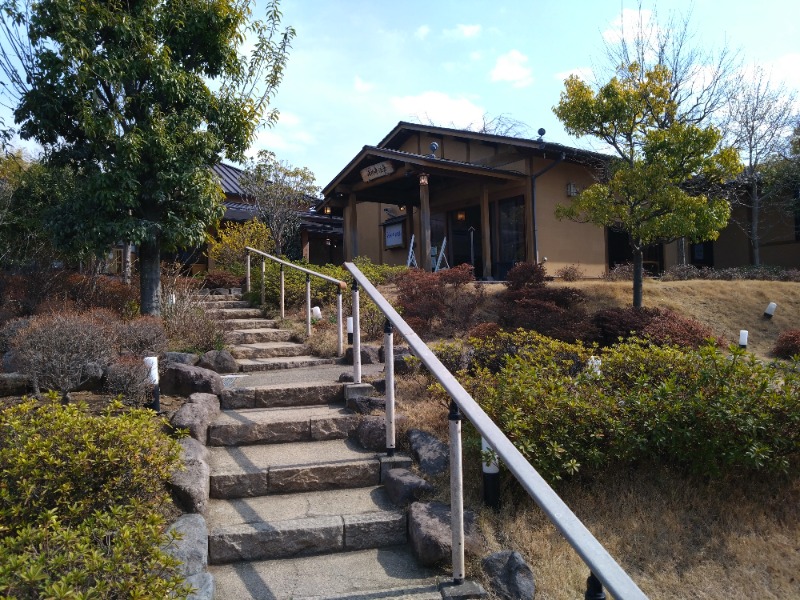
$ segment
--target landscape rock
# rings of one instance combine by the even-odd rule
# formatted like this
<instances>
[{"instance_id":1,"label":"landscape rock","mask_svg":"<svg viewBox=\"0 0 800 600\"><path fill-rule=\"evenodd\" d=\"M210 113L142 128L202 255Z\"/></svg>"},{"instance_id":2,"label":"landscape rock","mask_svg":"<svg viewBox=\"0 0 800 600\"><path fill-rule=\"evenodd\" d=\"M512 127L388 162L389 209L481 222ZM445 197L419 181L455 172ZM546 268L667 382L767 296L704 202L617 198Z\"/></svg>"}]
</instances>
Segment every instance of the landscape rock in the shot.
<instances>
[{"instance_id":1,"label":"landscape rock","mask_svg":"<svg viewBox=\"0 0 800 600\"><path fill-rule=\"evenodd\" d=\"M416 502L410 505L408 520L409 535L413 551L419 563L424 566L431 566L448 563L451 559L452 537L450 525L450 506L437 502L426 503ZM482 544L477 530L475 515L472 511L464 510L465 552L475 555L480 553Z\"/></svg>"},{"instance_id":2,"label":"landscape rock","mask_svg":"<svg viewBox=\"0 0 800 600\"><path fill-rule=\"evenodd\" d=\"M371 384L379 394L386 394L386 379L378 379L371 382Z\"/></svg>"},{"instance_id":3,"label":"landscape rock","mask_svg":"<svg viewBox=\"0 0 800 600\"><path fill-rule=\"evenodd\" d=\"M229 350L212 350L203 354L198 363L199 367L211 370L220 373L238 373L239 367Z\"/></svg>"},{"instance_id":4,"label":"landscape rock","mask_svg":"<svg viewBox=\"0 0 800 600\"><path fill-rule=\"evenodd\" d=\"M369 414L375 411L385 411L385 398L377 397L357 397L353 398L349 398L346 404L347 408L361 414Z\"/></svg>"},{"instance_id":5,"label":"landscape rock","mask_svg":"<svg viewBox=\"0 0 800 600\"><path fill-rule=\"evenodd\" d=\"M30 388L30 381L28 376L20 373L15 373L0 373L0 396L21 396L28 392Z\"/></svg>"},{"instance_id":6,"label":"landscape rock","mask_svg":"<svg viewBox=\"0 0 800 600\"><path fill-rule=\"evenodd\" d=\"M188 403L201 405L207 409L212 420L220 413L220 400L218 396L214 394L204 393L192 393L188 399Z\"/></svg>"},{"instance_id":7,"label":"landscape rock","mask_svg":"<svg viewBox=\"0 0 800 600\"><path fill-rule=\"evenodd\" d=\"M3 371L6 373L14 373L18 371L19 367L18 362L16 358L16 353L12 350L8 350L3 355Z\"/></svg>"},{"instance_id":8,"label":"landscape rock","mask_svg":"<svg viewBox=\"0 0 800 600\"><path fill-rule=\"evenodd\" d=\"M399 357L403 357L412 355L412 354L409 348L405 346L394 346L393 351L395 358ZM385 350L382 345L379 349L379 362L384 363L385 361Z\"/></svg>"},{"instance_id":9,"label":"landscape rock","mask_svg":"<svg viewBox=\"0 0 800 600\"><path fill-rule=\"evenodd\" d=\"M428 475L437 475L445 472L449 466L449 447L430 433L416 429L410 429L407 434L413 456L423 472Z\"/></svg>"},{"instance_id":10,"label":"landscape rock","mask_svg":"<svg viewBox=\"0 0 800 600\"><path fill-rule=\"evenodd\" d=\"M162 355L162 362L165 363L169 362L189 365L190 366L196 366L200 359L198 355L193 353L173 352L167 352Z\"/></svg>"},{"instance_id":11,"label":"landscape rock","mask_svg":"<svg viewBox=\"0 0 800 600\"><path fill-rule=\"evenodd\" d=\"M204 516L197 514L185 514L180 517L170 526L169 531L178 533L180 538L172 541L166 548L167 552L182 563L178 568L185 578L206 571L208 564L208 530Z\"/></svg>"},{"instance_id":12,"label":"landscape rock","mask_svg":"<svg viewBox=\"0 0 800 600\"><path fill-rule=\"evenodd\" d=\"M486 556L482 561L482 567L490 579L490 588L497 597L502 600L533 600L535 591L534 577L532 571L520 553L514 551L504 550Z\"/></svg>"},{"instance_id":13,"label":"landscape rock","mask_svg":"<svg viewBox=\"0 0 800 600\"><path fill-rule=\"evenodd\" d=\"M362 417L355 432L355 436L360 445L366 449L382 452L386 450L386 437L385 416L381 415L379 416L370 416ZM406 417L399 415L395 415L395 423L396 427L402 422L406 420Z\"/></svg>"},{"instance_id":14,"label":"landscape rock","mask_svg":"<svg viewBox=\"0 0 800 600\"><path fill-rule=\"evenodd\" d=\"M343 383L352 383L354 380L354 375L352 371L347 371L349 372L345 372L341 373L338 379L338 382Z\"/></svg>"},{"instance_id":15,"label":"landscape rock","mask_svg":"<svg viewBox=\"0 0 800 600\"><path fill-rule=\"evenodd\" d=\"M216 372L198 367L176 363L167 363L160 378L160 392L169 395L178 395L187 397L196 392L209 393L217 395L221 394L223 389L222 379Z\"/></svg>"},{"instance_id":16,"label":"landscape rock","mask_svg":"<svg viewBox=\"0 0 800 600\"><path fill-rule=\"evenodd\" d=\"M214 288L211 293L214 295L226 295L224 296L230 295L230 290L227 288Z\"/></svg>"},{"instance_id":17,"label":"landscape rock","mask_svg":"<svg viewBox=\"0 0 800 600\"><path fill-rule=\"evenodd\" d=\"M176 470L171 476L170 485L176 504L183 510L189 513L204 513L208 505L209 491L209 481L210 469L208 463L208 449L192 438L184 438L179 441L183 449L182 454L182 463L185 468Z\"/></svg>"},{"instance_id":18,"label":"landscape rock","mask_svg":"<svg viewBox=\"0 0 800 600\"><path fill-rule=\"evenodd\" d=\"M213 576L207 572L201 572L186 578L184 582L192 587L195 591L187 596L187 600L213 600L215 593L215 582Z\"/></svg>"},{"instance_id":19,"label":"landscape rock","mask_svg":"<svg viewBox=\"0 0 800 600\"><path fill-rule=\"evenodd\" d=\"M81 375L84 382L73 391L99 391L103 386L103 379L105 374L103 366L96 363L89 363L83 366Z\"/></svg>"},{"instance_id":20,"label":"landscape rock","mask_svg":"<svg viewBox=\"0 0 800 600\"><path fill-rule=\"evenodd\" d=\"M176 429L187 429L191 437L204 445L207 443L208 425L214 417L207 406L203 404L192 403L186 402L170 417L170 424Z\"/></svg>"},{"instance_id":21,"label":"landscape rock","mask_svg":"<svg viewBox=\"0 0 800 600\"><path fill-rule=\"evenodd\" d=\"M367 346L362 344L360 351L361 357L361 365L376 364L379 362L378 357L379 348L372 346ZM346 350L344 360L345 364L353 365L353 348L349 346Z\"/></svg>"},{"instance_id":22,"label":"landscape rock","mask_svg":"<svg viewBox=\"0 0 800 600\"><path fill-rule=\"evenodd\" d=\"M404 506L419 499L425 494L434 492L434 487L424 479L403 468L398 468L394 469L390 469L382 481L384 485L386 492L392 502L399 506Z\"/></svg>"}]
</instances>

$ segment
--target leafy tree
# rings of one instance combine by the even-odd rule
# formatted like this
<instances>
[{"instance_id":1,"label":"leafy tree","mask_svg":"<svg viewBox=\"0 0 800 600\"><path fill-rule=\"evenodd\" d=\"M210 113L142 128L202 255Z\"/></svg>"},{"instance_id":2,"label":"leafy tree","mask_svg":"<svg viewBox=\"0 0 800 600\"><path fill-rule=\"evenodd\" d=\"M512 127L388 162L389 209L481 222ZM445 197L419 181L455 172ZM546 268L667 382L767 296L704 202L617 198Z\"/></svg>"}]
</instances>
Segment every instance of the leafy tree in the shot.
<instances>
[{"instance_id":1,"label":"leafy tree","mask_svg":"<svg viewBox=\"0 0 800 600\"><path fill-rule=\"evenodd\" d=\"M722 134L712 126L703 127L669 118L678 109L670 96L671 73L664 66L657 66L647 72L643 78L639 76L639 65L634 63L595 91L575 75L567 79L560 100L554 111L569 133L579 136L590 135L606 143L615 150L619 159L609 163L607 178L585 189L570 204L557 207L557 216L607 227L626 233L633 256L634 268L633 306L642 307L643 252L647 247L685 237L694 241L715 239L728 220L731 208L726 200L710 198L693 190L692 181L702 181L706 185L725 181L738 173L738 160L734 148L720 148Z\"/></svg>"},{"instance_id":2,"label":"leafy tree","mask_svg":"<svg viewBox=\"0 0 800 600\"><path fill-rule=\"evenodd\" d=\"M271 252L274 248L274 244L268 228L263 222L253 219L243 223L230 222L223 224L213 239L209 240L208 255L213 261L216 268L238 275L245 275L245 269L246 247L250 247L266 252Z\"/></svg>"},{"instance_id":3,"label":"leafy tree","mask_svg":"<svg viewBox=\"0 0 800 600\"><path fill-rule=\"evenodd\" d=\"M207 227L221 216L222 193L210 170L224 154L231 160L241 160L259 123L274 124L278 112L267 109L272 94L280 82L294 30L280 30L281 15L276 1L268 4L264 21L251 19L254 0L170 0L104 1L98 0L3 0L6 41L10 31L26 30L25 42L17 54L22 75L8 79L20 94L14 116L23 138L36 140L45 148L47 164L71 169L78 189L55 215L56 244L74 251L100 253L117 241L137 243L141 280L141 313L160 314L160 253L204 242ZM6 73L15 68L5 50L0 59ZM240 53L244 43L255 40L250 56Z\"/></svg>"},{"instance_id":4,"label":"leafy tree","mask_svg":"<svg viewBox=\"0 0 800 600\"><path fill-rule=\"evenodd\" d=\"M267 151L260 151L257 160L250 163L241 177L240 182L247 196L257 205L260 219L268 226L275 244L275 252L279 255L285 252L293 237L297 234L300 224L300 212L308 210L318 197L318 190L313 173L307 167L295 167L284 161L279 161L274 153Z\"/></svg>"}]
</instances>

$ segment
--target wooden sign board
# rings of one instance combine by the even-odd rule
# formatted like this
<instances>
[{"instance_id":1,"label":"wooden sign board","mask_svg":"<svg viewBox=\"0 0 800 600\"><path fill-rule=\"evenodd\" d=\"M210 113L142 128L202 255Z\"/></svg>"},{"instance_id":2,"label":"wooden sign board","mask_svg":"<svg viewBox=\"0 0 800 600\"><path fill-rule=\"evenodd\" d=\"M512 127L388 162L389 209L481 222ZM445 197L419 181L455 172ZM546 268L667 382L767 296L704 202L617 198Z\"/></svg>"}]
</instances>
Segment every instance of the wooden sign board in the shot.
<instances>
[{"instance_id":1,"label":"wooden sign board","mask_svg":"<svg viewBox=\"0 0 800 600\"><path fill-rule=\"evenodd\" d=\"M400 222L385 226L384 234L385 236L385 248L389 249L394 248L404 247L404 223Z\"/></svg>"},{"instance_id":2,"label":"wooden sign board","mask_svg":"<svg viewBox=\"0 0 800 600\"><path fill-rule=\"evenodd\" d=\"M391 161L385 161L383 162L364 168L360 172L363 182L368 182L392 174L394 171Z\"/></svg>"}]
</instances>

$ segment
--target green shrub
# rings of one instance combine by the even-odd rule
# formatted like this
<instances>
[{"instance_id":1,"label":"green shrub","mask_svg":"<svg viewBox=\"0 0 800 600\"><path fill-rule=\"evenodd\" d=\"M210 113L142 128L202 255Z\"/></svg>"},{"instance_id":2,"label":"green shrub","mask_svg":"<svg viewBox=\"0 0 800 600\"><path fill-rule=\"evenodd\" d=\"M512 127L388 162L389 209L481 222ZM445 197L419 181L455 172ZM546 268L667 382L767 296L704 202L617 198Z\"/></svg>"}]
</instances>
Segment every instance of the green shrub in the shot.
<instances>
[{"instance_id":1,"label":"green shrub","mask_svg":"<svg viewBox=\"0 0 800 600\"><path fill-rule=\"evenodd\" d=\"M502 368L495 375L487 368L477 369L466 383L483 407L520 450L545 477L553 481L581 470L591 471L615 462L655 461L680 466L705 475L733 474L750 470L786 471L796 464L800 445L800 373L795 365L784 369L760 363L734 347L730 358L710 345L694 351L660 346L636 339L600 351L600 373L584 368L587 349L579 345L528 345L532 340L515 340L516 352L504 359Z\"/></svg>"},{"instance_id":2,"label":"green shrub","mask_svg":"<svg viewBox=\"0 0 800 600\"><path fill-rule=\"evenodd\" d=\"M165 484L179 461L180 446L162 432L164 423L153 418L151 411L134 410L115 416L122 406L114 403L102 416L92 417L82 405L61 406L53 403L41 405L28 401L0 412L0 596L19 598L74 598L168 597L173 591L184 597L175 561L164 554L160 548L171 539L166 534L164 512L169 503Z\"/></svg>"}]
</instances>

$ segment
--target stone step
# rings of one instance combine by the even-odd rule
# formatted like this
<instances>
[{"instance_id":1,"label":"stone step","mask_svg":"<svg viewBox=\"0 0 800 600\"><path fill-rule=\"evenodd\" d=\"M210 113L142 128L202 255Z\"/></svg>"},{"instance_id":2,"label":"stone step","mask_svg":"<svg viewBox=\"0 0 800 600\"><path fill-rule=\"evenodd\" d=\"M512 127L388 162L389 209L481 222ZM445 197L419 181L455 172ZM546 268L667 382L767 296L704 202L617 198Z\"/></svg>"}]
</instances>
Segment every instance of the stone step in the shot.
<instances>
[{"instance_id":1,"label":"stone step","mask_svg":"<svg viewBox=\"0 0 800 600\"><path fill-rule=\"evenodd\" d=\"M231 345L236 345L251 344L269 342L289 342L293 333L289 330L269 328L252 328L250 329L239 329L226 332L225 337L226 342Z\"/></svg>"},{"instance_id":2,"label":"stone step","mask_svg":"<svg viewBox=\"0 0 800 600\"><path fill-rule=\"evenodd\" d=\"M237 409L325 405L329 403L340 402L344 401L344 386L340 383L297 383L289 385L276 384L245 388L225 389L220 397L222 410Z\"/></svg>"},{"instance_id":3,"label":"stone step","mask_svg":"<svg viewBox=\"0 0 800 600\"><path fill-rule=\"evenodd\" d=\"M297 368L310 367L337 363L337 359L333 358L327 359L311 356L298 356L296 357L284 357L270 358L248 359L236 359L241 372L269 371L274 370Z\"/></svg>"},{"instance_id":4,"label":"stone step","mask_svg":"<svg viewBox=\"0 0 800 600\"><path fill-rule=\"evenodd\" d=\"M418 566L406 545L383 548L305 557L288 560L272 560L209 566L209 570L215 578L216 598L222 599L241 598L284 600L442 600L436 585L436 576L447 577L444 573Z\"/></svg>"},{"instance_id":5,"label":"stone step","mask_svg":"<svg viewBox=\"0 0 800 600\"><path fill-rule=\"evenodd\" d=\"M221 309L244 308L251 308L250 303L246 301L226 299L227 300L218 300L200 300L199 302L205 309Z\"/></svg>"},{"instance_id":6,"label":"stone step","mask_svg":"<svg viewBox=\"0 0 800 600\"><path fill-rule=\"evenodd\" d=\"M277 329L278 326L277 321L269 319L259 318L252 318L242 319L233 318L220 321L223 327L227 331L249 329L247 330L260 329Z\"/></svg>"},{"instance_id":7,"label":"stone step","mask_svg":"<svg viewBox=\"0 0 800 600\"><path fill-rule=\"evenodd\" d=\"M218 300L222 301L235 300L241 300L242 296L241 294L229 294L197 293L193 295L194 299L198 301L213 301Z\"/></svg>"},{"instance_id":8,"label":"stone step","mask_svg":"<svg viewBox=\"0 0 800 600\"><path fill-rule=\"evenodd\" d=\"M388 458L362 448L351 440L329 440L323 441L229 447L209 447L210 485L211 498L227 499L289 493L374 486L380 484L381 463Z\"/></svg>"},{"instance_id":9,"label":"stone step","mask_svg":"<svg viewBox=\"0 0 800 600\"><path fill-rule=\"evenodd\" d=\"M333 490L225 501L213 499L209 504L207 518L209 525L209 561L218 564L247 560L258 560L333 552L360 550L400 544L407 542L407 515L391 503L382 488L371 487L351 490Z\"/></svg>"},{"instance_id":10,"label":"stone step","mask_svg":"<svg viewBox=\"0 0 800 600\"><path fill-rule=\"evenodd\" d=\"M305 345L292 342L259 342L255 343L238 345L231 347L230 351L235 359L259 359L283 357L291 357L302 356L307 353L307 349Z\"/></svg>"},{"instance_id":11,"label":"stone step","mask_svg":"<svg viewBox=\"0 0 800 600\"><path fill-rule=\"evenodd\" d=\"M208 446L233 446L255 444L278 443L335 439L344 439L354 432L357 425L358 416L342 405L338 405L310 406L312 407L248 409L221 412L208 428Z\"/></svg>"},{"instance_id":12,"label":"stone step","mask_svg":"<svg viewBox=\"0 0 800 600\"><path fill-rule=\"evenodd\" d=\"M257 308L224 308L220 309L208 309L205 311L206 315L212 318L223 320L232 319L244 319L259 318L263 316L262 310Z\"/></svg>"}]
</instances>

